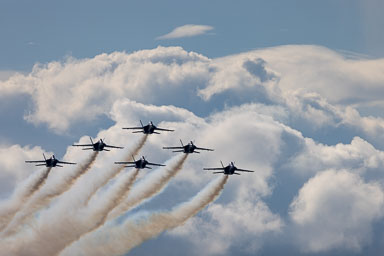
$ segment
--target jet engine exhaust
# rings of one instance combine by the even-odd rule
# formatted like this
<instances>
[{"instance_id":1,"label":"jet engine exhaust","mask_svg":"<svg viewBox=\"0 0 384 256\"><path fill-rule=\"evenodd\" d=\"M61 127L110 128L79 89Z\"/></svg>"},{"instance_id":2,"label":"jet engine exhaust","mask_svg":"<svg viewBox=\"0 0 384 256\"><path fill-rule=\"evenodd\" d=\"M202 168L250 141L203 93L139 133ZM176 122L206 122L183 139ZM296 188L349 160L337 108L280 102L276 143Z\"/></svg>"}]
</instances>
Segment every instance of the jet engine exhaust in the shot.
<instances>
[{"instance_id":1,"label":"jet engine exhaust","mask_svg":"<svg viewBox=\"0 0 384 256\"><path fill-rule=\"evenodd\" d=\"M26 201L37 191L38 191L45 182L51 170L51 167L44 169L36 175L32 175L27 179L26 184L15 191L14 196L7 202L5 206L1 206L0 217L0 232L8 224Z\"/></svg>"},{"instance_id":2,"label":"jet engine exhaust","mask_svg":"<svg viewBox=\"0 0 384 256\"><path fill-rule=\"evenodd\" d=\"M108 226L101 230L92 233L75 243L70 247L66 248L60 255L64 256L75 255L92 255L96 256L109 255L122 255L128 252L145 241L158 235L166 230L174 228L181 225L196 214L206 206L218 197L228 179L227 175L218 178L212 181L202 190L190 200L177 206L169 212L152 213L148 218L137 221L127 220L124 223L112 226Z\"/></svg>"},{"instance_id":3,"label":"jet engine exhaust","mask_svg":"<svg viewBox=\"0 0 384 256\"><path fill-rule=\"evenodd\" d=\"M118 205L122 200L128 196L129 192L137 177L139 173L139 169L136 169L132 172L128 173L119 179L118 183L113 186L101 200L98 200L97 205L91 206L89 210L90 214L87 220L87 230L83 230L83 233L73 234L76 232L71 232L71 237L69 237L62 239L61 243L65 242L61 247L60 251L64 249L80 239L87 234L92 232L96 229L101 226L106 222L108 213Z\"/></svg>"},{"instance_id":4,"label":"jet engine exhaust","mask_svg":"<svg viewBox=\"0 0 384 256\"><path fill-rule=\"evenodd\" d=\"M115 167L103 177L100 180L98 184L93 184L92 188L91 189L88 193L87 197L85 201L85 205L89 205L88 204L91 199L96 193L98 189L104 186L111 180L117 176L125 167L123 165L121 166L117 166ZM141 138L132 150L132 151L128 152L123 160L123 161L127 161L131 160L132 155L135 156L138 154L144 145L148 137L147 133L146 135L145 135Z\"/></svg>"},{"instance_id":5,"label":"jet engine exhaust","mask_svg":"<svg viewBox=\"0 0 384 256\"><path fill-rule=\"evenodd\" d=\"M2 236L8 236L16 232L20 227L28 218L33 216L34 213L48 205L51 200L69 190L76 181L91 168L96 159L98 152L93 152L86 162L78 166L73 173L63 178L60 183L45 190L39 190L39 193L35 193L27 202L22 209L22 210L17 213L16 214L13 219L3 231Z\"/></svg>"},{"instance_id":6,"label":"jet engine exhaust","mask_svg":"<svg viewBox=\"0 0 384 256\"><path fill-rule=\"evenodd\" d=\"M169 163L166 167L160 168L151 173L147 175L145 179L138 183L128 198L116 207L108 216L108 220L115 218L123 214L133 207L137 205L147 198L150 198L159 193L167 184L182 168L184 163L188 156L188 154L183 154L183 155L175 157L177 159L173 162Z\"/></svg>"}]
</instances>

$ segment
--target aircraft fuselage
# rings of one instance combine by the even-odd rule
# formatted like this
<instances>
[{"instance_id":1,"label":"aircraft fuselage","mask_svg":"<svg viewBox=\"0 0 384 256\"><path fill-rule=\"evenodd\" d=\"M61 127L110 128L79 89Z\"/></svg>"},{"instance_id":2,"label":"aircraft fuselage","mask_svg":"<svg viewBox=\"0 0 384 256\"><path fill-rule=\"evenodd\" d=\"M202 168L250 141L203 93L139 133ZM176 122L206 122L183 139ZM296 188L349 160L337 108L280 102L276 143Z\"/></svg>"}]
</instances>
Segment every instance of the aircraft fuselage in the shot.
<instances>
[{"instance_id":1,"label":"aircraft fuselage","mask_svg":"<svg viewBox=\"0 0 384 256\"><path fill-rule=\"evenodd\" d=\"M46 167L55 167L57 165L58 161L58 160L54 158L50 158L46 160L45 159L46 165Z\"/></svg>"},{"instance_id":2,"label":"aircraft fuselage","mask_svg":"<svg viewBox=\"0 0 384 256\"><path fill-rule=\"evenodd\" d=\"M100 142L95 142L97 143L93 144L93 151L100 151L104 150L105 145L104 143L99 141Z\"/></svg>"},{"instance_id":3,"label":"aircraft fuselage","mask_svg":"<svg viewBox=\"0 0 384 256\"><path fill-rule=\"evenodd\" d=\"M235 172L238 168L233 165L235 164L231 163L225 167L224 168L224 174L229 175L231 175L235 173Z\"/></svg>"},{"instance_id":4,"label":"aircraft fuselage","mask_svg":"<svg viewBox=\"0 0 384 256\"><path fill-rule=\"evenodd\" d=\"M193 144L190 144L186 145L183 147L184 153L193 153L196 148L197 147Z\"/></svg>"},{"instance_id":5,"label":"aircraft fuselage","mask_svg":"<svg viewBox=\"0 0 384 256\"><path fill-rule=\"evenodd\" d=\"M143 133L146 134L152 134L155 130L156 128L157 127L151 124L148 125L144 126L143 129Z\"/></svg>"},{"instance_id":6,"label":"aircraft fuselage","mask_svg":"<svg viewBox=\"0 0 384 256\"><path fill-rule=\"evenodd\" d=\"M141 159L135 162L135 167L138 168L142 169L145 168L148 162L148 161Z\"/></svg>"}]
</instances>

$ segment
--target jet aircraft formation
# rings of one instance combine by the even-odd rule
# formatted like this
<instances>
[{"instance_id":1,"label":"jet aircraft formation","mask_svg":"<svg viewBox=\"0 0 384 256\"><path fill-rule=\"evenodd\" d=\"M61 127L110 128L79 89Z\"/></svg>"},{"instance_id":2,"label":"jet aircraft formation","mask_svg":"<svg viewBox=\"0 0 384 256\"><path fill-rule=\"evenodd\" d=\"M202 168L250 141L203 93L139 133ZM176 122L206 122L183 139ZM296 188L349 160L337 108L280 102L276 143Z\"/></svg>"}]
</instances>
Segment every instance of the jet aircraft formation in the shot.
<instances>
[{"instance_id":1,"label":"jet aircraft formation","mask_svg":"<svg viewBox=\"0 0 384 256\"><path fill-rule=\"evenodd\" d=\"M156 134L161 134L156 131L165 131L172 132L175 130L156 127L151 120L145 127L140 119L141 127L125 127L121 129L135 130L131 133ZM118 146L114 146L106 144L102 139L94 143L91 137L90 138L91 144L74 144L71 146L80 147L84 147L83 150L104 151L110 151L110 148L119 149L123 149L123 147ZM195 150L214 151L213 149L198 147L191 141L187 144L185 146L180 139L181 146L163 147L163 149L169 149L174 150L171 152L181 152L186 154L199 153L201 152ZM239 171L240 172L254 172L254 171L242 169L237 168L234 164L234 162L230 162L226 167L220 160L222 167L212 168L203 168L203 170L219 170L212 173L215 174L222 173L225 175L234 175L232 174L240 175ZM135 160L133 155L133 161L123 162L115 162L115 164L125 164L125 167L132 167L140 169L153 169L147 166L166 166L162 164L151 163L146 160L143 155L139 160ZM59 164L70 164L72 165L77 163L59 161L53 154L51 158L47 159L43 153L44 160L28 160L24 162L29 163L39 163L35 166L58 167L64 167Z\"/></svg>"}]
</instances>

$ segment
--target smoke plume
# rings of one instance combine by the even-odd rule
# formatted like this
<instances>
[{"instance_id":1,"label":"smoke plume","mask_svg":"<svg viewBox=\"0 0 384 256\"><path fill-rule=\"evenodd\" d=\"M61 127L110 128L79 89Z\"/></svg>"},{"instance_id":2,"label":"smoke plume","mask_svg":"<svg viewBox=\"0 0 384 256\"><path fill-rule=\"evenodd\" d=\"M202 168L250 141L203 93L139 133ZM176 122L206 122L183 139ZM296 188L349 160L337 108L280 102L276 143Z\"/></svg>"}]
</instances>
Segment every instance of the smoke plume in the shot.
<instances>
[{"instance_id":1,"label":"smoke plume","mask_svg":"<svg viewBox=\"0 0 384 256\"><path fill-rule=\"evenodd\" d=\"M92 197L98 190L100 188L104 186L111 180L114 178L125 168L124 165L118 165L115 167L110 171L106 173L105 174L101 179L93 184L92 183L92 187L88 192L88 194L85 201L85 205L88 205L89 202ZM122 161L130 161L132 156L136 156L142 148L144 145L148 137L148 134L145 134L138 142L132 150L132 151L128 152Z\"/></svg>"},{"instance_id":2,"label":"smoke plume","mask_svg":"<svg viewBox=\"0 0 384 256\"><path fill-rule=\"evenodd\" d=\"M19 212L15 216L8 226L3 230L2 236L8 236L14 233L18 230L28 217L32 217L34 213L48 205L51 200L69 190L74 183L84 174L91 168L96 159L98 153L97 151L92 153L85 163L81 164L76 168L74 172L67 176L62 179L56 186L52 186L48 189L43 190L39 190L39 193L35 193Z\"/></svg>"},{"instance_id":3,"label":"smoke plume","mask_svg":"<svg viewBox=\"0 0 384 256\"><path fill-rule=\"evenodd\" d=\"M114 209L121 208L115 212L123 211L121 213L125 212L130 208L148 198L153 196L162 190L172 177L174 177L181 168L187 157L187 153L175 158L176 160L172 159L170 164L165 169L160 168L148 175L127 197L129 189L134 182L138 173L138 169L131 175L126 175L118 180L103 199L97 201L97 209L89 207L92 214L90 214L86 221L89 225L89 229L70 241L67 245L70 245L74 240L78 240L85 235L102 226L106 222L108 214ZM126 200L125 208L121 203L125 198ZM72 231L72 238L74 233L73 231Z\"/></svg>"},{"instance_id":4,"label":"smoke plume","mask_svg":"<svg viewBox=\"0 0 384 256\"><path fill-rule=\"evenodd\" d=\"M55 209L55 213L50 212L45 220L41 222L33 223L30 233L34 235L20 234L23 238L23 242L15 242L13 245L12 253L18 255L54 255L58 253L68 245L75 241L85 233L90 232L103 224L106 220L107 214L122 200L126 197L130 188L134 182L138 174L138 169L120 177L106 193L106 195L93 204L91 199L98 189L106 184L124 169L124 166L119 166L87 186L85 193L78 195L77 201L81 202L81 205L75 206L79 208L74 210L77 216L70 216L64 213L65 209L62 207L63 211ZM131 160L132 155L137 155L139 151L144 145L148 135L144 135L138 142L132 150L128 153L125 161ZM64 206L73 208L73 205L64 204Z\"/></svg>"},{"instance_id":5,"label":"smoke plume","mask_svg":"<svg viewBox=\"0 0 384 256\"><path fill-rule=\"evenodd\" d=\"M145 241L158 235L165 230L172 229L181 225L196 214L211 202L215 200L220 193L228 179L227 175L218 178L209 183L208 185L189 201L182 204L167 212L154 213L147 218L138 221L126 220L123 224L119 224L114 226L109 226L102 230L92 233L75 243L70 247L66 248L60 255L64 256L75 255L91 255L95 256L102 255L120 255L124 254Z\"/></svg>"},{"instance_id":6,"label":"smoke plume","mask_svg":"<svg viewBox=\"0 0 384 256\"><path fill-rule=\"evenodd\" d=\"M31 235L23 234L21 241L13 244L12 254L19 255L37 256L46 255L56 255L66 247L86 234L91 232L103 224L106 220L107 213L117 205L122 199L126 197L138 175L140 169L136 169L131 172L125 173L114 185L95 205L90 204L87 209L78 209L77 213L67 214L60 214L60 210L49 214L50 218L43 221L32 227Z\"/></svg>"},{"instance_id":7,"label":"smoke plume","mask_svg":"<svg viewBox=\"0 0 384 256\"><path fill-rule=\"evenodd\" d=\"M160 192L171 179L173 177L181 170L184 163L187 158L188 154L184 154L173 159L171 159L169 164L165 167L158 169L146 176L147 177L134 187L134 189L128 198L119 205L108 215L108 219L112 219L117 217L124 213L144 200L148 198L152 197Z\"/></svg>"},{"instance_id":8,"label":"smoke plume","mask_svg":"<svg viewBox=\"0 0 384 256\"><path fill-rule=\"evenodd\" d=\"M104 224L107 219L108 213L118 205L123 200L128 196L129 192L137 177L139 173L139 169L136 168L133 172L127 174L120 178L114 186L107 193L101 200L98 200L97 205L89 208L90 215L88 215L87 221L88 225L87 230L85 230L81 233L77 234L71 233L71 237L66 237L59 242L63 243L61 250L68 246L85 235L93 231ZM67 241L64 244L63 241Z\"/></svg>"},{"instance_id":9,"label":"smoke plume","mask_svg":"<svg viewBox=\"0 0 384 256\"><path fill-rule=\"evenodd\" d=\"M10 220L14 217L17 212L36 191L38 191L45 182L52 168L50 167L35 173L29 176L25 182L25 184L21 184L19 189L18 187L13 196L7 202L3 203L0 207L0 230L6 227Z\"/></svg>"}]
</instances>

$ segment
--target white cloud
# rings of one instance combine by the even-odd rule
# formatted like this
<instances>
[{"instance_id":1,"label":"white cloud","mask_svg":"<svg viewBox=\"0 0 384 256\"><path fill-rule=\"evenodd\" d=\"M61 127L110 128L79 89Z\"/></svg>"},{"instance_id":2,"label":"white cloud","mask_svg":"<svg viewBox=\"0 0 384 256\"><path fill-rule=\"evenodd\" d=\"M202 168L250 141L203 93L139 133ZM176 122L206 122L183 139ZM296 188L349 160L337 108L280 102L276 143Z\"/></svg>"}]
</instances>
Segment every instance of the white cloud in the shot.
<instances>
[{"instance_id":1,"label":"white cloud","mask_svg":"<svg viewBox=\"0 0 384 256\"><path fill-rule=\"evenodd\" d=\"M381 209L371 205L375 199L381 208L381 188L371 180L383 182L384 153L377 148L384 130L384 120L377 116L363 116L359 111L360 105L372 100L384 106L384 101L379 97L384 79L381 72L382 60L349 59L325 48L312 46L286 46L259 50L217 59L209 59L199 54L185 51L179 47L160 47L128 54L119 52L99 55L89 59L69 58L63 62L52 62L45 65L36 65L30 75L17 74L0 83L0 95L5 96L26 93L33 99L34 107L26 119L36 124L45 123L59 134L82 122L87 122L102 115L108 115L116 124L98 133L97 138L106 138L107 143L129 148L141 137L120 128L127 126L138 126L140 118L143 122L153 121L161 127L172 128L175 132L150 137L140 154L145 155L153 162L163 162L173 155L161 147L179 145L179 138L186 142L193 139L198 146L214 148L215 151L190 156L183 169L167 188L174 197L160 196L137 210L145 210L173 205L188 198L181 190L190 195L197 192L213 175L202 171L202 167L212 167L234 160L239 167L255 170L255 173L230 178L219 201L209 207L185 226L171 233L175 236L203 245L209 253L229 253L240 245L250 255L261 248L266 234L284 232L293 237L303 239L309 227L319 228L315 217L319 212L327 214L333 211L335 206L327 200L334 194L341 206L347 208L351 202L360 202L363 196L371 197L366 203L371 210L364 218L359 207L353 208L359 224L350 219L338 226L346 236L332 243L319 234L319 246L308 239L308 250L326 250L334 248L359 248L370 241L370 224L382 216ZM93 169L77 182L72 189L39 215L36 225L48 226L56 221L55 214L66 209L76 221L84 217L71 203L92 184L93 180L109 171L114 161L121 161L125 152L116 150L98 156ZM274 213L266 202L281 185L286 185L288 194L299 194L292 206L291 214L297 233L284 228L285 216ZM28 173L23 161L30 157L16 152L31 150L14 145L9 152L4 148L1 159L5 159L0 174L10 176L18 184ZM337 134L333 135L336 143L329 145L309 136L336 131L340 134L347 127L351 141L341 143ZM87 152L69 146L64 159L80 163L87 156ZM293 180L303 182L297 185L289 184L282 178L273 185L273 179L280 179L281 170ZM49 178L51 186L68 172L52 172ZM353 231L361 227L367 238L351 235L348 224ZM11 173L15 163L24 165L21 172ZM326 169L348 169L348 173L330 171L316 174ZM37 158L41 155L41 148L33 148ZM308 197L312 187L317 189L314 197ZM281 205L288 205L293 198L285 199ZM87 143L90 139L85 136L78 141ZM331 228L330 235L341 234ZM288 212L287 206L282 206L282 212ZM140 178L145 177L145 172L140 172ZM312 206L311 199L319 203ZM336 190L339 184L344 191ZM299 191L306 179L310 179ZM343 218L336 214L335 220ZM66 167L69 173L72 167Z\"/></svg>"},{"instance_id":2,"label":"white cloud","mask_svg":"<svg viewBox=\"0 0 384 256\"><path fill-rule=\"evenodd\" d=\"M13 76L18 73L17 71L9 70L0 70L0 81L3 81L7 80L12 76Z\"/></svg>"},{"instance_id":3,"label":"white cloud","mask_svg":"<svg viewBox=\"0 0 384 256\"><path fill-rule=\"evenodd\" d=\"M384 152L376 149L369 143L359 137L354 137L350 144L345 144L339 143L333 146L315 143L312 139L308 138L303 139L303 147L301 152L290 159L284 165L288 166L297 173L306 177L310 177L317 172L325 169L332 168L338 169L347 168L351 171L362 174L368 171L373 172L375 171L383 176L382 170L384 169Z\"/></svg>"},{"instance_id":4,"label":"white cloud","mask_svg":"<svg viewBox=\"0 0 384 256\"><path fill-rule=\"evenodd\" d=\"M160 40L169 39L181 38L186 37L190 37L205 34L209 31L213 30L214 29L212 26L204 25L187 24L182 26L177 27L169 33L166 34L158 37L156 39Z\"/></svg>"},{"instance_id":5,"label":"white cloud","mask_svg":"<svg viewBox=\"0 0 384 256\"><path fill-rule=\"evenodd\" d=\"M362 247L370 242L372 237L372 227L376 221L382 217L384 213L384 194L382 189L377 183L365 183L358 175L345 171L340 171L329 170L320 173L310 180L301 188L297 197L292 204L290 214L296 230L300 246L304 251L317 252L338 248L359 251Z\"/></svg>"},{"instance_id":6,"label":"white cloud","mask_svg":"<svg viewBox=\"0 0 384 256\"><path fill-rule=\"evenodd\" d=\"M231 247L235 244L242 247L241 251L253 254L258 251L262 244L261 238L265 233L274 232L280 232L284 224L278 216L272 213L264 203L260 201L253 201L243 200L224 205L215 203L210 205L207 209L201 216L193 218L183 226L169 232L169 235L186 238L194 244L196 249L192 255L226 255Z\"/></svg>"},{"instance_id":7,"label":"white cloud","mask_svg":"<svg viewBox=\"0 0 384 256\"><path fill-rule=\"evenodd\" d=\"M384 122L382 118L373 116L362 116L357 109L362 106L366 106L366 102L376 102L369 107L384 106L384 101L380 98L384 77L381 71L384 61L379 59L375 60L348 59L325 48L313 46L284 46L264 49L211 60L199 54L185 51L179 47L159 47L155 49L139 51L129 54L117 52L109 54L102 54L90 59L77 60L69 57L64 63L52 62L45 65L36 65L31 73L27 75L18 74L0 83L1 96L22 93L30 94L35 106L25 118L35 124L46 123L52 129L59 133L66 131L71 126L92 120L102 115L108 115L114 102L120 99L128 98L139 103L159 105L172 105L184 108L200 116L207 116L213 111L248 102L255 102L281 107L286 113L285 119L279 120L300 130L299 124L313 130L328 126L336 127L343 125L357 128L372 139L384 133Z\"/></svg>"},{"instance_id":8,"label":"white cloud","mask_svg":"<svg viewBox=\"0 0 384 256\"><path fill-rule=\"evenodd\" d=\"M53 62L46 65L36 65L31 73L25 76L17 75L2 83L0 89L2 95L24 92L31 94L35 105L33 112L24 118L33 123L47 123L49 127L59 132L64 132L71 124L92 120L101 115L108 114L112 105L117 99L126 97L146 103L155 103L166 102L172 95L175 102L184 100L189 96L188 92L178 93L184 90L183 85L190 81L200 81L206 77L206 66L209 60L202 56L195 53L189 53L178 47L165 48L160 47L154 50L142 51L128 55L124 53L101 54L91 59L78 60L71 58L67 59L65 63Z\"/></svg>"},{"instance_id":9,"label":"white cloud","mask_svg":"<svg viewBox=\"0 0 384 256\"><path fill-rule=\"evenodd\" d=\"M24 179L32 173L34 169L34 165L25 163L25 160L42 160L44 151L39 147L34 147L32 148L28 146L22 147L18 145L1 145L0 150L0 169L1 185L0 194L5 193L9 193L8 189L12 189L13 188Z\"/></svg>"}]
</instances>

